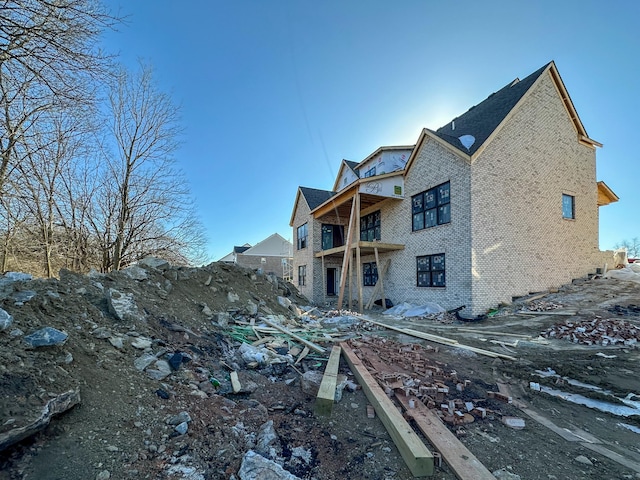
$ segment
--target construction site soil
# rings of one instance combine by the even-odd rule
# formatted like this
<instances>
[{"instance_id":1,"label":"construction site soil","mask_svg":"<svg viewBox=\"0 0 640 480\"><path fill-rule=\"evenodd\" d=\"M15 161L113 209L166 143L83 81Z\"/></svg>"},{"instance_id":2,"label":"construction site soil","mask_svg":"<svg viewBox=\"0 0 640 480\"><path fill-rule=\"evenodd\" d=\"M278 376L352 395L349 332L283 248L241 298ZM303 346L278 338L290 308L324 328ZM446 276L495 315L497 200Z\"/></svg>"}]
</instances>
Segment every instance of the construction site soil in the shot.
<instances>
[{"instance_id":1,"label":"construction site soil","mask_svg":"<svg viewBox=\"0 0 640 480\"><path fill-rule=\"evenodd\" d=\"M315 394L303 380L309 370L323 374L332 345L350 339L352 346L380 343L389 352L410 345L446 374L450 405L464 403L480 407L487 415L463 415L473 423L445 423L458 440L497 478L532 480L567 479L640 479L640 400L639 351L635 340L606 335L588 345L574 337L560 339L559 331L584 332L581 322L614 321L629 332L640 325L640 284L605 278L578 279L554 292L516 300L482 321L469 323L440 316L406 318L383 315L380 308L361 315L312 307L292 286L273 276L217 262L201 268L174 267L157 260L117 272L83 275L62 271L59 279L36 279L15 275L0 279L0 370L0 480L214 479L287 478L314 479L405 479L414 478L378 415L368 415L368 400L342 358L339 371L347 376L346 387L329 416L315 413ZM61 332L67 339L54 346L34 346L33 333L48 326ZM446 462L447 452L440 452L445 459L430 478L445 480L458 478ZM406 328L448 339L449 343L433 342L397 331ZM265 471L248 465L255 452L270 462ZM520 311L537 302L558 307L553 310ZM264 318L296 333L295 337L267 327ZM606 406L605 411L577 403L583 398ZM302 339L327 349L324 353L306 349ZM371 323L370 319L397 328L391 330ZM437 450L419 433L429 450ZM240 387L231 382L235 371ZM505 419L518 419L511 427Z\"/></svg>"}]
</instances>

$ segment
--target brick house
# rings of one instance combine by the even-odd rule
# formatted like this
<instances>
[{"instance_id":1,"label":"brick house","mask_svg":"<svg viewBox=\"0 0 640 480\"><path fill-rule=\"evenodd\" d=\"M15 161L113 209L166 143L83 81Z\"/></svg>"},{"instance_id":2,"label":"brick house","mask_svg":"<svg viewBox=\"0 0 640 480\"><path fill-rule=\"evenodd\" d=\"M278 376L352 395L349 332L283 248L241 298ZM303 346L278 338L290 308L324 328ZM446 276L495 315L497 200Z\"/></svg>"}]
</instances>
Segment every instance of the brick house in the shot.
<instances>
[{"instance_id":1,"label":"brick house","mask_svg":"<svg viewBox=\"0 0 640 480\"><path fill-rule=\"evenodd\" d=\"M253 246L246 244L242 246L234 246L233 251L217 261L219 262L232 263L248 268L261 270L265 273L272 273L285 279L290 281L292 280L291 273L292 253L293 247L292 243L276 233L275 233Z\"/></svg>"},{"instance_id":2,"label":"brick house","mask_svg":"<svg viewBox=\"0 0 640 480\"><path fill-rule=\"evenodd\" d=\"M612 253L598 250L598 208L619 199L604 183L596 180L596 148L603 146L588 136L553 61L523 79L516 79L440 129L422 131L415 145L382 147L358 163L343 160L332 191L299 187L290 222L294 232L293 277L302 293L317 304L342 303L345 298L358 299L360 307L383 294L395 303L405 301L416 304L434 302L449 310L465 304L464 314L475 316L519 296L556 287L594 272L612 259Z\"/></svg>"}]
</instances>

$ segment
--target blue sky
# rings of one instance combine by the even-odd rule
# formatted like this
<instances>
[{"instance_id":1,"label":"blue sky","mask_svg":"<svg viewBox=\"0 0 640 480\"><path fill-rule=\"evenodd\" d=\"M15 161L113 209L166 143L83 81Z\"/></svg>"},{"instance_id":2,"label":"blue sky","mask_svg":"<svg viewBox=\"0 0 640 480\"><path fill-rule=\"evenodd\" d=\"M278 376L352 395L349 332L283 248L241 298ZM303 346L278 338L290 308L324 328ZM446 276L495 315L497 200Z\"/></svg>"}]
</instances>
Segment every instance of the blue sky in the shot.
<instances>
[{"instance_id":1,"label":"blue sky","mask_svg":"<svg viewBox=\"0 0 640 480\"><path fill-rule=\"evenodd\" d=\"M134 68L140 59L154 66L156 83L181 106L184 135L175 159L185 173L208 236L210 260L217 260L231 251L234 245L254 244L276 232L291 240L290 217L298 185L331 190L341 159L360 161L381 146L415 144L422 127L438 128L517 77L522 78L554 59L588 135L605 146L597 151L597 178L605 181L622 200L600 209L600 248L607 249L622 240L640 236L640 174L637 169L640 54L640 1L541 0L534 2L493 1L327 0L318 3L302 0L172 0L105 0L107 6L128 16L127 24L105 36L105 49L119 53L123 64Z\"/></svg>"}]
</instances>

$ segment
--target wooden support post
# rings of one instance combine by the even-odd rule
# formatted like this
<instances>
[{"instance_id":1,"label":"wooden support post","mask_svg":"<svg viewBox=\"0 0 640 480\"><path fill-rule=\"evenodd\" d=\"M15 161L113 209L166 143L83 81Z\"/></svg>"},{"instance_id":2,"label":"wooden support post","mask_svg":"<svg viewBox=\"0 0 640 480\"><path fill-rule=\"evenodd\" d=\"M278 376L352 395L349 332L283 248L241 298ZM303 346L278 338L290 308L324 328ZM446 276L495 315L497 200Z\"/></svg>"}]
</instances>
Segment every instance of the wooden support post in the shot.
<instances>
[{"instance_id":1,"label":"wooden support post","mask_svg":"<svg viewBox=\"0 0 640 480\"><path fill-rule=\"evenodd\" d=\"M386 301L385 297L383 280L384 274L381 267L379 260L378 248L375 246L374 251L376 263L376 267L378 270L378 281L380 285L381 294L382 302L382 309L386 311Z\"/></svg>"},{"instance_id":2,"label":"wooden support post","mask_svg":"<svg viewBox=\"0 0 640 480\"><path fill-rule=\"evenodd\" d=\"M353 226L356 219L359 215L356 214L355 201L352 199L352 206L345 245L345 250L341 274L340 285L340 289L337 308L339 311L342 307L344 296L345 281L348 270L348 267L351 254L351 244L355 227Z\"/></svg>"},{"instance_id":3,"label":"wooden support post","mask_svg":"<svg viewBox=\"0 0 640 480\"><path fill-rule=\"evenodd\" d=\"M434 459L432 454L427 448L400 413L393 402L387 396L374 378L347 344L341 343L342 352L354 375L362 387L369 401L373 405L377 415L385 426L404 460L414 477L428 476L433 474Z\"/></svg>"},{"instance_id":4,"label":"wooden support post","mask_svg":"<svg viewBox=\"0 0 640 480\"><path fill-rule=\"evenodd\" d=\"M327 285L326 281L325 262L324 263L325 258L324 251L323 251L321 259L322 277L323 286L322 284L323 294L323 305L326 305L326 299Z\"/></svg>"},{"instance_id":5,"label":"wooden support post","mask_svg":"<svg viewBox=\"0 0 640 480\"><path fill-rule=\"evenodd\" d=\"M439 417L422 403L418 398L401 395L395 395L406 411L405 415L413 419L420 430L433 446L437 449L459 480L496 480L492 473L473 455L441 421Z\"/></svg>"},{"instance_id":6,"label":"wooden support post","mask_svg":"<svg viewBox=\"0 0 640 480\"><path fill-rule=\"evenodd\" d=\"M330 415L333 407L336 391L337 378L341 351L340 346L334 346L332 349L316 399L315 406L315 413L321 415Z\"/></svg>"},{"instance_id":7,"label":"wooden support post","mask_svg":"<svg viewBox=\"0 0 640 480\"><path fill-rule=\"evenodd\" d=\"M348 307L349 311L352 311L353 301L353 259L351 259L349 265L349 270L347 278L348 278ZM350 258L353 254L354 253L350 251Z\"/></svg>"},{"instance_id":8,"label":"wooden support post","mask_svg":"<svg viewBox=\"0 0 640 480\"><path fill-rule=\"evenodd\" d=\"M368 309L372 308L373 305L380 289L380 280L377 281L375 286L371 297L368 302L365 308ZM382 269L382 275L385 275L389 267L390 263L390 259L387 259ZM380 274L380 269L379 272Z\"/></svg>"},{"instance_id":9,"label":"wooden support post","mask_svg":"<svg viewBox=\"0 0 640 480\"><path fill-rule=\"evenodd\" d=\"M357 277L356 282L358 290L358 312L363 314L363 285L362 270L361 257L360 238L359 234L356 240L356 269ZM355 199L358 213L356 226L357 225L356 231L359 232L360 214L359 216L360 208L360 194L356 193Z\"/></svg>"}]
</instances>

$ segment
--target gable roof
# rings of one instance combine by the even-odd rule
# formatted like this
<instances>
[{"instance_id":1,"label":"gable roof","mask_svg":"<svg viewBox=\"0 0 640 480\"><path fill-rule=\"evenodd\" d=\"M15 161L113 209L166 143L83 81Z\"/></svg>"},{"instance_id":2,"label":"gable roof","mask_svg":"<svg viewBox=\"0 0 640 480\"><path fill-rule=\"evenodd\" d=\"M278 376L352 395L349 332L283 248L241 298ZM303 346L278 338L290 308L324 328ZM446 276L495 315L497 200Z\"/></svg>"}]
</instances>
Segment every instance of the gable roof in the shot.
<instances>
[{"instance_id":1,"label":"gable roof","mask_svg":"<svg viewBox=\"0 0 640 480\"><path fill-rule=\"evenodd\" d=\"M281 256L290 257L292 254L293 247L292 243L287 240L277 233L274 233L265 239L259 242L255 245L247 249L243 252L243 255L264 256Z\"/></svg>"},{"instance_id":2,"label":"gable roof","mask_svg":"<svg viewBox=\"0 0 640 480\"><path fill-rule=\"evenodd\" d=\"M466 112L445 125L434 132L439 137L455 147L470 155L474 154L484 143L534 83L551 64L549 63L534 72L522 80L516 79L491 95L479 104L472 107ZM459 138L465 135L470 135L475 138L474 143L468 148L464 146Z\"/></svg>"},{"instance_id":3,"label":"gable roof","mask_svg":"<svg viewBox=\"0 0 640 480\"><path fill-rule=\"evenodd\" d=\"M347 167L355 176L358 177L357 169L358 163L356 162L350 161L343 159L342 161L335 180L333 188L336 193L340 189L339 182L343 172Z\"/></svg>"},{"instance_id":4,"label":"gable roof","mask_svg":"<svg viewBox=\"0 0 640 480\"><path fill-rule=\"evenodd\" d=\"M355 173L357 169L358 163L353 161L344 160L344 161L351 170Z\"/></svg>"},{"instance_id":5,"label":"gable roof","mask_svg":"<svg viewBox=\"0 0 640 480\"><path fill-rule=\"evenodd\" d=\"M308 187L298 187L293 209L290 220L289 225L293 227L297 207L300 196L304 198L311 211L323 203L336 194L336 192L329 191L310 188Z\"/></svg>"},{"instance_id":6,"label":"gable roof","mask_svg":"<svg viewBox=\"0 0 640 480\"><path fill-rule=\"evenodd\" d=\"M552 79L578 135L579 140L591 146L601 146L601 144L590 139L577 113L553 61L551 61L522 80L517 78L481 102L433 133L440 138L468 155L473 156L490 138L501 126L527 93L542 75L548 72ZM474 143L465 145L463 141Z\"/></svg>"},{"instance_id":7,"label":"gable roof","mask_svg":"<svg viewBox=\"0 0 640 480\"><path fill-rule=\"evenodd\" d=\"M336 192L316 189L305 187L300 187L300 191L301 191L310 209L313 210L333 196L334 196Z\"/></svg>"}]
</instances>

